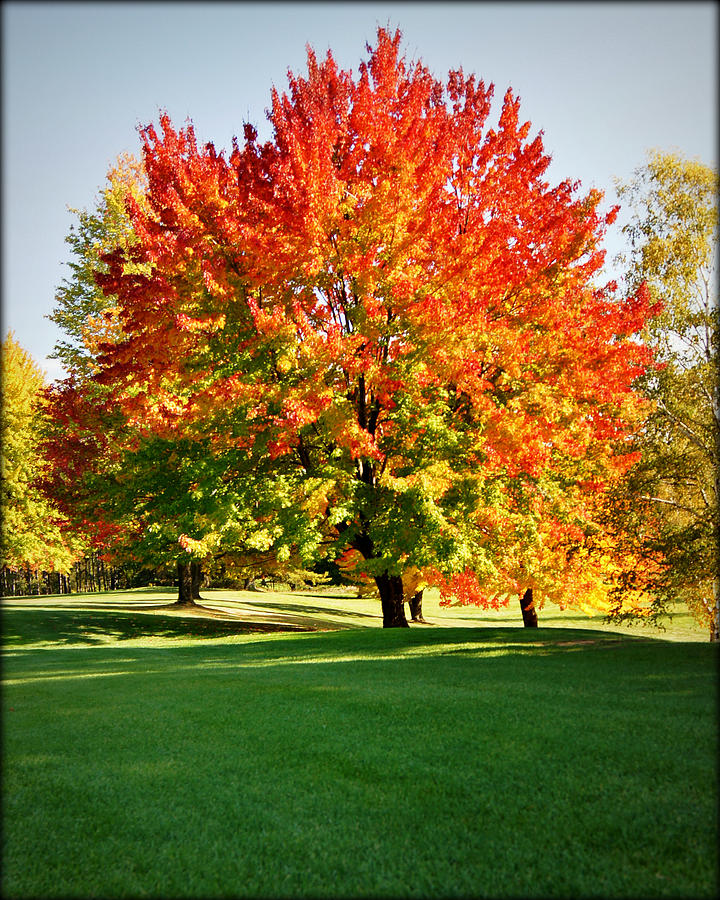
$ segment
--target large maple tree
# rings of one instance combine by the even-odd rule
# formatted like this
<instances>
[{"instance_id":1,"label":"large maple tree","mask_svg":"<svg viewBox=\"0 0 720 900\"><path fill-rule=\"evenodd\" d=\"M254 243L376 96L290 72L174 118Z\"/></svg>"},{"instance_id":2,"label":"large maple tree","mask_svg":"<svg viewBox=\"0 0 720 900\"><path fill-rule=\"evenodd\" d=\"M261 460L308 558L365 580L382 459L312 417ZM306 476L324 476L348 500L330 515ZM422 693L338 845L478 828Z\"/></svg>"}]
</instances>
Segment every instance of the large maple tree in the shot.
<instances>
[{"instance_id":1,"label":"large maple tree","mask_svg":"<svg viewBox=\"0 0 720 900\"><path fill-rule=\"evenodd\" d=\"M148 188L141 204L130 196L128 210L137 243L108 254L97 282L116 299L118 331L97 346L95 379L106 385L132 428L155 439L205 441L211 455L244 454L243 484L262 479L267 494L261 517L279 553L301 546L304 555L357 553L362 571L377 581L386 626L405 625L401 576L411 570L459 601L486 604L536 588L562 604L582 601L592 567L582 563L585 536L593 529L594 496L627 465L624 444L640 413L631 383L649 361L646 349L635 337L649 313L647 291L620 298L614 288L593 286L603 261L602 238L616 211L602 212L600 192L583 193L573 181L549 184L543 138L521 120L519 101L509 89L491 126L493 86L454 70L442 81L401 54L399 34L380 29L356 75L339 69L330 51L322 61L309 49L305 76L290 74L287 92L272 92L270 139L263 143L249 123L228 156L197 142L192 124L177 130L166 115L141 131Z\"/></svg>"}]
</instances>

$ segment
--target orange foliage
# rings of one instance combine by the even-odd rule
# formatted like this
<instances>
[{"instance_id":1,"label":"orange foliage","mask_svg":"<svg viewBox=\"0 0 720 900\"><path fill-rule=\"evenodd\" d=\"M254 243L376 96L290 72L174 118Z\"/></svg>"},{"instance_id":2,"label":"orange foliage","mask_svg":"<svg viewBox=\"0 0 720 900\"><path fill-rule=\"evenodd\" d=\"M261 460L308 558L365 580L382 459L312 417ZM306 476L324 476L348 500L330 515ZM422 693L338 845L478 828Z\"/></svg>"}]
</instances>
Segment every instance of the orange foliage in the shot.
<instances>
[{"instance_id":1,"label":"orange foliage","mask_svg":"<svg viewBox=\"0 0 720 900\"><path fill-rule=\"evenodd\" d=\"M408 462L430 454L436 404L442 403L439 455L449 459L447 436L454 431L458 441L451 471L524 484L536 507L481 508L464 522L448 520L460 541L473 528L493 556L496 583L482 588L471 565L458 572L456 563L421 567L444 592L485 606L533 581L553 596L552 583L563 580L560 602L588 588L570 550L584 541L583 490L597 491L631 462L622 447L643 414L631 382L651 362L647 349L635 338L652 309L646 289L621 299L613 284L601 290L592 284L603 263L602 237L618 211L600 212L600 192L578 195L578 185L566 180L552 187L545 177L549 162L540 134L532 137L512 90L506 92L497 126L487 126L494 88L458 69L439 82L421 63L410 64L399 54L400 36L381 29L357 75L339 69L331 53L320 61L310 49L306 76L290 75L287 93L273 90L269 116L274 135L263 145L250 125L227 158L210 144L198 146L192 125L177 130L166 115L141 131L148 188L143 204L128 200L137 243L129 258L153 270L128 269L125 252L108 255L109 273L97 277L105 292L118 296L122 338L100 345L98 381L115 386L114 398L135 427L165 436L211 432L216 447L239 446L311 469L342 457L351 478L377 489L405 476ZM534 484L543 479L575 485L550 502ZM539 524L531 541L516 537L521 518ZM452 477L431 501L450 502Z\"/></svg>"}]
</instances>

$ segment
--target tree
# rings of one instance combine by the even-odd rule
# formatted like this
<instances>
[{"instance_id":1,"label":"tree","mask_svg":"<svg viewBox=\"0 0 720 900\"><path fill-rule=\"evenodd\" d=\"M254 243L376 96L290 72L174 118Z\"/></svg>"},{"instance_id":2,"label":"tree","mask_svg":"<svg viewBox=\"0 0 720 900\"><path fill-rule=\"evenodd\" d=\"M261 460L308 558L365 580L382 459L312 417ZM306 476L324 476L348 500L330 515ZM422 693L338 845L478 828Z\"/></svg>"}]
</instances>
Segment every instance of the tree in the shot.
<instances>
[{"instance_id":1,"label":"tree","mask_svg":"<svg viewBox=\"0 0 720 900\"><path fill-rule=\"evenodd\" d=\"M469 602L498 604L503 593L523 595L534 579L572 603L556 561L568 563L583 535L583 507L563 500L562 486L592 481L597 490L627 464L621 443L629 435L638 400L629 387L650 357L635 338L649 311L646 291L622 299L591 284L603 261L601 238L616 212L600 213L600 192L578 196L578 185L565 181L554 187L542 179L549 162L539 135L529 140L530 123L520 123L518 99L508 90L495 128L486 127L494 88L455 70L442 84L421 63L408 63L399 53L400 35L381 30L357 76L338 70L331 53L320 63L309 49L307 77L289 76L289 94L272 94L272 139L261 145L251 124L227 159L210 144L198 148L192 126L176 131L166 114L141 132L149 187L143 205L130 198L128 208L137 244L108 253L97 283L117 300L121 337L98 344L97 375L138 433L175 440L207 440L214 454L245 453L244 478L257 471L273 485L265 511L277 552L338 555L356 549L379 590L385 626L405 625L402 574L414 567L432 584ZM502 540L512 522L521 536L508 551Z\"/></svg>"},{"instance_id":2,"label":"tree","mask_svg":"<svg viewBox=\"0 0 720 900\"><path fill-rule=\"evenodd\" d=\"M673 153L654 151L628 184L618 184L619 195L626 200L633 215L623 230L629 240L629 252L621 258L630 290L644 280L653 297L663 302L662 313L651 318L646 327L647 341L654 346L661 367L638 378L638 387L655 405L636 442L643 459L631 470L616 497L615 515L621 517L626 540L640 547L649 569L646 587L654 614L659 615L676 599L684 600L697 620L707 626L714 641L720 633L720 600L717 580L720 540L718 501L720 469L720 409L718 401L718 297L717 293L718 171ZM638 588L637 577L630 571L619 583L618 598Z\"/></svg>"},{"instance_id":3,"label":"tree","mask_svg":"<svg viewBox=\"0 0 720 900\"><path fill-rule=\"evenodd\" d=\"M119 563L151 568L171 566L177 569L179 605L193 605L198 599L203 567L220 551L227 561L231 553L243 552L245 561L256 559L256 570L286 568L287 562L267 553L267 529L243 527L241 539L237 538L243 502L239 489L245 483L239 479L235 458L230 453L219 459L213 455L207 441L172 440L136 430L114 402L113 388L92 377L96 370L97 342L118 340L123 335L117 315L117 298L100 290L95 277L104 270L103 255L115 249L124 256L126 273L150 272L148 265L134 263L128 258L137 240L125 206L129 197L142 206L148 182L142 164L130 157L120 157L108 174L108 184L99 194L94 209L77 212L78 220L67 239L73 253L69 275L58 289L52 318L65 334L55 347L54 356L62 361L69 375L46 389L52 415L45 425L44 451L52 463L44 479L43 489L63 511L66 518L87 535L93 550ZM251 500L258 510L263 490L256 477ZM229 472L239 488L228 498Z\"/></svg>"},{"instance_id":4,"label":"tree","mask_svg":"<svg viewBox=\"0 0 720 900\"><path fill-rule=\"evenodd\" d=\"M119 560L130 560L153 567L169 562L178 566L179 600L186 603L199 596L199 563L179 546L176 537L169 555L167 545L160 551L162 528L142 516L143 504L153 476L157 493L181 486L182 482L166 463L158 468L158 458L148 459L147 451L133 454L130 466L127 447L138 442L122 415L112 408L112 392L93 379L96 341L117 336L116 299L99 288L94 275L103 268L102 255L115 248L127 252L136 240L125 208L128 194L141 204L148 183L141 163L131 156L122 155L108 173L107 184L98 196L94 209L75 211L78 221L65 239L72 249L69 278L65 278L56 292L56 305L49 319L57 324L65 336L55 346L53 356L63 362L69 377L51 386L46 393L54 416L46 425L45 451L53 463L43 488L63 509L65 514L89 535L92 547ZM148 460L146 471L140 472L141 461Z\"/></svg>"},{"instance_id":5,"label":"tree","mask_svg":"<svg viewBox=\"0 0 720 900\"><path fill-rule=\"evenodd\" d=\"M101 190L91 211L70 209L77 218L65 240L71 249L73 258L67 263L71 274L63 279L56 292L54 310L47 318L59 327L65 337L56 343L51 357L62 362L67 372L80 377L88 374L92 367L94 341L109 328L113 328L115 306L113 297L107 295L98 287L94 272L103 270L102 255L112 249L121 248L127 249L134 241L133 229L126 210L126 198L129 193L141 204L147 185L147 180L141 163L129 154L122 154L108 172L106 187Z\"/></svg>"},{"instance_id":6,"label":"tree","mask_svg":"<svg viewBox=\"0 0 720 900\"><path fill-rule=\"evenodd\" d=\"M2 371L0 413L2 449L2 517L0 534L3 566L15 571L35 572L42 571L67 573L80 550L80 539L67 531L64 519L39 489L37 482L48 466L41 452L41 432L45 412L43 402L44 374L29 354L19 345L11 331L2 344Z\"/></svg>"},{"instance_id":7,"label":"tree","mask_svg":"<svg viewBox=\"0 0 720 900\"><path fill-rule=\"evenodd\" d=\"M112 248L129 246L134 240L131 224L125 209L125 196L129 191L141 202L146 183L141 163L129 155L121 155L110 169L106 186L100 191L93 210L70 210L78 217L65 240L72 250L69 276L63 279L56 292L54 310L48 317L60 328L64 337L57 341L51 356L61 361L67 374L46 389L47 404L52 413L45 422L43 450L51 464L42 483L44 492L61 508L65 517L87 536L89 549L106 557L122 558L124 532L110 521L100 501L105 489L112 481L112 467L118 456L112 437L122 431L123 417L111 409L112 399L105 388L89 379L94 367L94 341L101 336L109 337L116 327L114 298L103 293L95 281L95 271L102 268L101 255Z\"/></svg>"}]
</instances>

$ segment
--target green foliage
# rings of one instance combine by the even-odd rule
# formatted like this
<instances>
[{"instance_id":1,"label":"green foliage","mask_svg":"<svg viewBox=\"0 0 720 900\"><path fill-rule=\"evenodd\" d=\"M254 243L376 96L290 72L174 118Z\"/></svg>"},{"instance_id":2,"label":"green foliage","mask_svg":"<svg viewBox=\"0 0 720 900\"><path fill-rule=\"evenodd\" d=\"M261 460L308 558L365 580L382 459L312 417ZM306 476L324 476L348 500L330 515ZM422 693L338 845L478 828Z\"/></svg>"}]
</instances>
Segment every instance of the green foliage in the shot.
<instances>
[{"instance_id":1,"label":"green foliage","mask_svg":"<svg viewBox=\"0 0 720 900\"><path fill-rule=\"evenodd\" d=\"M653 152L630 184L619 185L619 195L629 203L634 217L624 230L630 241L630 251L623 259L631 287L645 280L653 296L663 302L663 311L647 324L647 338L656 350L660 368L640 378L638 384L652 404L652 410L636 440L643 457L622 486L628 495L621 502L627 538L638 545L651 565L649 587L657 610L675 598L682 598L716 637L720 623L716 580L720 523L718 508L718 470L720 466L720 415L718 405L718 308L717 277L718 219L718 172L699 162L685 160L674 154ZM627 576L624 585L633 588L635 579Z\"/></svg>"},{"instance_id":2,"label":"green foliage","mask_svg":"<svg viewBox=\"0 0 720 900\"><path fill-rule=\"evenodd\" d=\"M41 446L42 427L45 417L43 391L45 374L9 332L2 346L2 371L0 411L2 450L2 516L0 536L2 564L14 569L24 569L67 572L76 557L78 544L63 529L63 522L57 510L41 492L38 482L47 469Z\"/></svg>"},{"instance_id":3,"label":"green foliage","mask_svg":"<svg viewBox=\"0 0 720 900\"><path fill-rule=\"evenodd\" d=\"M108 174L108 185L100 192L93 210L77 211L78 221L66 239L72 251L70 274L59 287L51 318L65 334L55 347L54 356L62 361L71 377L52 386L50 393L54 419L46 424L46 445L56 465L48 488L77 527L87 529L95 546L121 564L156 566L199 559L208 566L220 555L224 572L292 574L294 578L311 577L303 565L312 557L320 537L307 526L307 516L292 508L290 484L280 472L273 477L248 467L245 458L236 452L217 454L208 438L176 440L145 430L119 411L114 401L115 389L92 378L102 346L123 337L115 296L98 287L96 276L107 271L106 254L120 253L125 275L147 275L152 266L134 261L135 235L128 211L131 204L146 208L147 179L143 166L131 157L121 157ZM290 529L295 539L291 548L284 536ZM234 422L217 422L218 429Z\"/></svg>"},{"instance_id":4,"label":"green foliage","mask_svg":"<svg viewBox=\"0 0 720 900\"><path fill-rule=\"evenodd\" d=\"M105 295L96 282L94 273L105 271L101 255L119 247L128 250L135 241L126 206L128 192L137 201L141 202L146 184L146 179L141 165L130 156L121 156L108 175L108 184L100 193L93 211L70 209L77 217L77 224L72 224L66 239L73 257L68 263L70 275L62 280L55 297L56 305L48 318L60 328L66 337L57 342L51 357L60 360L68 372L87 376L91 370L93 354L88 346L88 338L92 343L113 322L114 298ZM143 267L134 267L140 272Z\"/></svg>"}]
</instances>

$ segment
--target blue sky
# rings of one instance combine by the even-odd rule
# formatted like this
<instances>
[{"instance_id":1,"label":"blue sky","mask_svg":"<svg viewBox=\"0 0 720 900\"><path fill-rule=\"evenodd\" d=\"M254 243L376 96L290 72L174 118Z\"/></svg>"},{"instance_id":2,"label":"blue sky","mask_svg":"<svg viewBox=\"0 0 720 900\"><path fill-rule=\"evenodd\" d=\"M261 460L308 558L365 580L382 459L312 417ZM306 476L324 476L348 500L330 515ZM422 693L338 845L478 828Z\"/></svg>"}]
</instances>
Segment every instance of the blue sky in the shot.
<instances>
[{"instance_id":1,"label":"blue sky","mask_svg":"<svg viewBox=\"0 0 720 900\"><path fill-rule=\"evenodd\" d=\"M61 334L45 317L54 308L54 291L68 271L69 249L64 241L74 218L67 207L91 208L118 153L139 151L137 127L157 120L159 109L166 109L176 125L192 118L199 138L226 149L247 119L268 136L265 114L272 85L284 89L287 69L303 72L307 42L321 55L331 48L340 66L356 70L379 25L402 29L406 55L421 59L440 79L457 66L494 84L497 99L511 86L521 97L521 115L544 133L545 148L554 158L549 175L556 182L568 177L605 191L608 205L615 201L613 177L628 180L651 148L668 149L717 167L717 4L710 2L575 3L473 2L358 2L205 2L125 2L81 3L3 2L2 255L2 336L10 329L53 379L60 374L56 363L46 358ZM609 259L624 247L617 227L606 240Z\"/></svg>"}]
</instances>

